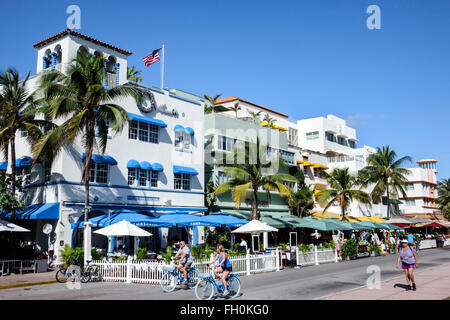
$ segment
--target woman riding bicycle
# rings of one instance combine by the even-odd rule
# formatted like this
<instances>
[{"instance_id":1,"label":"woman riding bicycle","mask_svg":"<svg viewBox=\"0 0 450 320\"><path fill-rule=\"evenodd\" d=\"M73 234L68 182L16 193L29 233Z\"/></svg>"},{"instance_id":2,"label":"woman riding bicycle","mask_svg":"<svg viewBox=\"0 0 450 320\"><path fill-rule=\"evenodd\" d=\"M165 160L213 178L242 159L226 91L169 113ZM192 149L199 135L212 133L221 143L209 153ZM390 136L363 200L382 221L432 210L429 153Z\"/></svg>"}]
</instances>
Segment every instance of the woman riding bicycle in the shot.
<instances>
[{"instance_id":1,"label":"woman riding bicycle","mask_svg":"<svg viewBox=\"0 0 450 320\"><path fill-rule=\"evenodd\" d=\"M210 266L214 264L217 260L220 264L214 269L214 273L217 279L218 277L219 279L219 273L223 273L222 274L221 280L224 286L224 290L223 294L224 296L228 295L227 285L226 280L229 275L232 271L232 266L230 261L228 258L227 254L224 250L224 249L223 245L218 245L217 248L217 254L213 261L210 264Z\"/></svg>"}]
</instances>

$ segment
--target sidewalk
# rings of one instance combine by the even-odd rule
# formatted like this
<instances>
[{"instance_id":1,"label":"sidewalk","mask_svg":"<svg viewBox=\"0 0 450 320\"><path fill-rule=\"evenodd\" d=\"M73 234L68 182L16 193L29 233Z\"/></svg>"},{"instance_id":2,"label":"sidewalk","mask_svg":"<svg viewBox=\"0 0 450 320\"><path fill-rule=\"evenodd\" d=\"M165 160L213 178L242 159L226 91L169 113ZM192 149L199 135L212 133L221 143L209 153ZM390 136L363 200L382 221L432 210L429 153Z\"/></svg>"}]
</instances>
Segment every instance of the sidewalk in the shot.
<instances>
[{"instance_id":1,"label":"sidewalk","mask_svg":"<svg viewBox=\"0 0 450 320\"><path fill-rule=\"evenodd\" d=\"M52 272L38 273L29 273L20 275L20 274L4 276L0 276L0 289L5 289L35 285L52 283L56 283L55 275L57 271L50 271Z\"/></svg>"},{"instance_id":2,"label":"sidewalk","mask_svg":"<svg viewBox=\"0 0 450 320\"><path fill-rule=\"evenodd\" d=\"M422 271L419 262L419 267L414 273L417 287L417 291L406 291L406 279L404 275L395 278L381 283L381 289L370 289L364 287L322 298L325 300L441 300L450 297L450 264L447 264L435 267L428 268Z\"/></svg>"}]
</instances>

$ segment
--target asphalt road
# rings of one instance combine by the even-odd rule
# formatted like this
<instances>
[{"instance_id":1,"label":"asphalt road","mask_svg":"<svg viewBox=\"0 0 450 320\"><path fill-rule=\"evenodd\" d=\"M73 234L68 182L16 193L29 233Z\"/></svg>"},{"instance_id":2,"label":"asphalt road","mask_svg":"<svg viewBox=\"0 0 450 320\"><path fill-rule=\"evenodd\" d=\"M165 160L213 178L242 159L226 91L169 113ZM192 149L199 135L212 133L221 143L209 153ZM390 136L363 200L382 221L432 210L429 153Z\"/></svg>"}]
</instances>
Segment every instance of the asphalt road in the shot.
<instances>
[{"instance_id":1,"label":"asphalt road","mask_svg":"<svg viewBox=\"0 0 450 320\"><path fill-rule=\"evenodd\" d=\"M303 267L299 269L288 269L278 272L273 272L240 277L241 281L241 296L235 299L253 299L260 300L283 299L292 300L303 299L319 299L337 293L364 286L370 274L366 272L367 268L374 265L380 268L382 281L391 279L403 275L403 271L395 268L396 257L392 255L381 257L371 257L337 263L332 263L315 266ZM52 284L20 288L0 290L0 300L26 300L30 299L45 300L61 299L74 300L116 299L121 300L155 300L162 299L189 300L196 299L193 290L177 288L173 293L164 293L158 285L103 282L82 284L80 289L68 289L65 284ZM419 271L424 268L450 263L450 248L444 249L430 249L419 252ZM405 280L401 277L398 282L402 284ZM419 272L416 277L421 277Z\"/></svg>"}]
</instances>

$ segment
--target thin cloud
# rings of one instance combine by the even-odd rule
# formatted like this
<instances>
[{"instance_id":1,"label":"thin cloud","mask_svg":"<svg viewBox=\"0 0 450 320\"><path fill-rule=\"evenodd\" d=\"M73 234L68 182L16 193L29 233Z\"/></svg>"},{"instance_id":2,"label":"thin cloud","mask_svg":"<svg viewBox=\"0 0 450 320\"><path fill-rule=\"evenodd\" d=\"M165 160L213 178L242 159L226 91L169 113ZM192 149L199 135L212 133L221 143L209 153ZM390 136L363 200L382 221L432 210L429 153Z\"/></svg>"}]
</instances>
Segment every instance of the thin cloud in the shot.
<instances>
[{"instance_id":1,"label":"thin cloud","mask_svg":"<svg viewBox=\"0 0 450 320\"><path fill-rule=\"evenodd\" d=\"M362 127L366 126L367 122L373 116L370 114L364 114L359 113L355 114L347 116L346 121L348 126L353 127Z\"/></svg>"}]
</instances>

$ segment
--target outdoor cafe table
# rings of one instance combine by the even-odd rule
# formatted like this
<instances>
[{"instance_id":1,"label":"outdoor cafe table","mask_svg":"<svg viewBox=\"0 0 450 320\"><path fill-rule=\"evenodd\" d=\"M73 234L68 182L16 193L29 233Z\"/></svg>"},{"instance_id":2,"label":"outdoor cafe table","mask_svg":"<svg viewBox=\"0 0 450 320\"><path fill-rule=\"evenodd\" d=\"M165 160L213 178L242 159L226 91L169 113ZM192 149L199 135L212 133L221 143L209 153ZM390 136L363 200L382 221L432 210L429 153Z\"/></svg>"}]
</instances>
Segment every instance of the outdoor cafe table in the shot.
<instances>
[{"instance_id":1,"label":"outdoor cafe table","mask_svg":"<svg viewBox=\"0 0 450 320\"><path fill-rule=\"evenodd\" d=\"M20 271L20 275L22 272L26 270L27 271L31 270L36 271L36 265L35 267L36 262L32 260L0 260L0 267L1 265L0 271L1 275L9 274L16 271L16 270ZM33 267L27 266L25 265L33 265ZM5 270L5 265L6 267L6 273Z\"/></svg>"}]
</instances>

